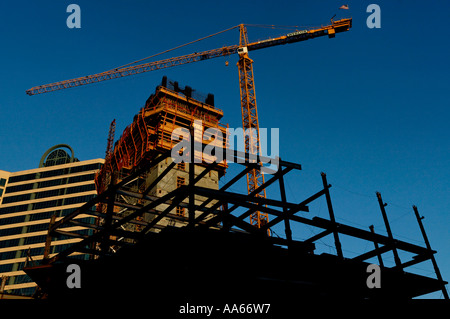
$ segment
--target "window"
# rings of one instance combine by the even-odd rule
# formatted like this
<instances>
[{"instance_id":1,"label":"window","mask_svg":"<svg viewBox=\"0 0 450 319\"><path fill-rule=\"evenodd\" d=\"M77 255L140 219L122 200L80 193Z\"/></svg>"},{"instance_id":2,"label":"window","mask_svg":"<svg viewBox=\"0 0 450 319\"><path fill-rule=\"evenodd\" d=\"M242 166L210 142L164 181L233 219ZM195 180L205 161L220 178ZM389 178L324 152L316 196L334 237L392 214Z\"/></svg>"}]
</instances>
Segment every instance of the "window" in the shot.
<instances>
[{"instance_id":1,"label":"window","mask_svg":"<svg viewBox=\"0 0 450 319\"><path fill-rule=\"evenodd\" d=\"M184 185L185 185L185 178L178 176L177 177L177 188L179 188Z\"/></svg>"},{"instance_id":2,"label":"window","mask_svg":"<svg viewBox=\"0 0 450 319\"><path fill-rule=\"evenodd\" d=\"M185 208L183 207L177 206L176 211L176 215L178 216L185 217Z\"/></svg>"},{"instance_id":3,"label":"window","mask_svg":"<svg viewBox=\"0 0 450 319\"><path fill-rule=\"evenodd\" d=\"M52 190L40 192L35 194L35 198L38 199L42 198L51 197L62 195L63 195L64 189L55 189L57 190Z\"/></svg>"},{"instance_id":4,"label":"window","mask_svg":"<svg viewBox=\"0 0 450 319\"><path fill-rule=\"evenodd\" d=\"M182 163L178 163L177 166L178 169L185 171L186 166L185 163L186 162L180 162Z\"/></svg>"},{"instance_id":5,"label":"window","mask_svg":"<svg viewBox=\"0 0 450 319\"><path fill-rule=\"evenodd\" d=\"M79 193L84 192L91 191L95 190L95 184L90 184L86 185L78 186L67 188L66 193L66 194Z\"/></svg>"},{"instance_id":6,"label":"window","mask_svg":"<svg viewBox=\"0 0 450 319\"><path fill-rule=\"evenodd\" d=\"M36 210L41 209L58 206L61 206L56 204L58 204L58 201L56 200L50 200L52 201L48 201L36 203L32 204L32 210Z\"/></svg>"},{"instance_id":7,"label":"window","mask_svg":"<svg viewBox=\"0 0 450 319\"><path fill-rule=\"evenodd\" d=\"M41 171L40 178L45 178L62 175L69 174L69 169L67 168L65 169L60 169L48 171L42 172Z\"/></svg>"},{"instance_id":8,"label":"window","mask_svg":"<svg viewBox=\"0 0 450 319\"><path fill-rule=\"evenodd\" d=\"M27 210L28 205L27 204L23 204L23 205L12 206L8 207L0 208L0 214L6 214L18 212Z\"/></svg>"},{"instance_id":9,"label":"window","mask_svg":"<svg viewBox=\"0 0 450 319\"><path fill-rule=\"evenodd\" d=\"M94 180L95 176L95 174L86 174L88 175L83 175L69 178L69 184L71 183L75 183L87 181Z\"/></svg>"},{"instance_id":10,"label":"window","mask_svg":"<svg viewBox=\"0 0 450 319\"><path fill-rule=\"evenodd\" d=\"M25 181L42 178L46 178L51 177L62 175L78 173L88 171L96 170L100 169L102 165L99 163L93 163L95 164L79 165L81 166L70 167L42 172L16 176L9 177L9 184Z\"/></svg>"},{"instance_id":11,"label":"window","mask_svg":"<svg viewBox=\"0 0 450 319\"><path fill-rule=\"evenodd\" d=\"M70 173L75 173L87 171L93 170L97 170L101 168L101 164L99 163L95 163L93 164L83 165L81 166L73 167L70 169Z\"/></svg>"},{"instance_id":12,"label":"window","mask_svg":"<svg viewBox=\"0 0 450 319\"><path fill-rule=\"evenodd\" d=\"M9 182L10 183L14 183L29 180L35 179L36 178L36 174L34 173L30 174L22 175L10 177Z\"/></svg>"},{"instance_id":13,"label":"window","mask_svg":"<svg viewBox=\"0 0 450 319\"><path fill-rule=\"evenodd\" d=\"M94 195L84 195L86 196L74 197L70 198L66 198L64 202L64 205L69 205L79 203L86 202L96 196Z\"/></svg>"},{"instance_id":14,"label":"window","mask_svg":"<svg viewBox=\"0 0 450 319\"><path fill-rule=\"evenodd\" d=\"M57 186L64 184L65 184L67 179L65 178L61 178L63 179L58 179L41 182L38 183L38 187L39 189L42 188Z\"/></svg>"},{"instance_id":15,"label":"window","mask_svg":"<svg viewBox=\"0 0 450 319\"><path fill-rule=\"evenodd\" d=\"M0 248L9 247L18 246L20 239L9 239L11 240L6 240L0 241ZM1 269L2 266L0 266L0 273L2 272ZM1 256L1 253L0 256L0 260L3 260ZM7 258L5 259L10 259L8 258Z\"/></svg>"},{"instance_id":16,"label":"window","mask_svg":"<svg viewBox=\"0 0 450 319\"><path fill-rule=\"evenodd\" d=\"M3 187L4 187L6 183L6 179L2 178L0 180L0 186Z\"/></svg>"},{"instance_id":17,"label":"window","mask_svg":"<svg viewBox=\"0 0 450 319\"><path fill-rule=\"evenodd\" d=\"M31 199L31 194L22 194L24 195L19 195L15 196L7 197L3 199L3 204L18 202L22 201L26 201Z\"/></svg>"},{"instance_id":18,"label":"window","mask_svg":"<svg viewBox=\"0 0 450 319\"><path fill-rule=\"evenodd\" d=\"M33 189L33 187L34 183L29 183L31 184L27 184L15 186L9 186L6 188L6 192L7 194L17 192L29 190Z\"/></svg>"},{"instance_id":19,"label":"window","mask_svg":"<svg viewBox=\"0 0 450 319\"><path fill-rule=\"evenodd\" d=\"M3 190L4 189L0 188L0 198L3 194Z\"/></svg>"}]
</instances>

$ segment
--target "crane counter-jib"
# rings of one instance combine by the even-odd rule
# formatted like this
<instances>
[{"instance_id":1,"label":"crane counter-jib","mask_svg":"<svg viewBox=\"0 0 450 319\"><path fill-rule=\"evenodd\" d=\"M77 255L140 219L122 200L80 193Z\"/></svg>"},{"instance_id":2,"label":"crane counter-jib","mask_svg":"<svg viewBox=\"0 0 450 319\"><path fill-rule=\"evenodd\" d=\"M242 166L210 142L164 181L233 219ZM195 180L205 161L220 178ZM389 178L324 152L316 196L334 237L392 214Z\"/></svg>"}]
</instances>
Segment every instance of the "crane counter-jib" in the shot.
<instances>
[{"instance_id":1,"label":"crane counter-jib","mask_svg":"<svg viewBox=\"0 0 450 319\"><path fill-rule=\"evenodd\" d=\"M314 38L328 35L332 39L336 33L344 32L349 30L352 25L352 19L350 18L348 19L343 19L338 21L334 21L331 25L324 26L319 28L308 30L303 30L295 31L279 37L274 38L270 38L265 40L249 43L247 46L248 51L252 51L264 48L291 43L294 43L307 40Z\"/></svg>"}]
</instances>

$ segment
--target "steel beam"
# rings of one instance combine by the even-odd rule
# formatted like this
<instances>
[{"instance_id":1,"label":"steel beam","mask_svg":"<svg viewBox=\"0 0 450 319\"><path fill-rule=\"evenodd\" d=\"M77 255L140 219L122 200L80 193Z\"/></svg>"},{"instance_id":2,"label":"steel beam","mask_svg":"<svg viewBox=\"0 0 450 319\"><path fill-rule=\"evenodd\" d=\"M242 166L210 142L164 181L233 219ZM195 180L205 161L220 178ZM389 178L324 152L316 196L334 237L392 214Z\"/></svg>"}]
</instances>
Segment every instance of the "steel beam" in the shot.
<instances>
[{"instance_id":1,"label":"steel beam","mask_svg":"<svg viewBox=\"0 0 450 319\"><path fill-rule=\"evenodd\" d=\"M61 235L70 237L75 238L80 238L84 239L89 237L89 236L76 233L66 231L60 230L62 229L59 229L55 230L55 232Z\"/></svg>"},{"instance_id":2,"label":"steel beam","mask_svg":"<svg viewBox=\"0 0 450 319\"><path fill-rule=\"evenodd\" d=\"M302 210L305 211L309 211L307 205L321 196L325 194L325 189L323 189L305 200L297 204L296 204L295 208L290 209L287 211L287 215L289 219L293 219L295 213ZM266 230L271 227L284 220L285 216L282 217L278 217L272 220L267 224L262 227L261 226L261 230Z\"/></svg>"},{"instance_id":3,"label":"steel beam","mask_svg":"<svg viewBox=\"0 0 450 319\"><path fill-rule=\"evenodd\" d=\"M379 247L377 243L377 246L374 250L373 250L352 258L352 260L359 261L363 261L373 257L377 256L379 261L381 260L380 266L383 267L384 267L384 265L381 259L381 255L381 254L389 251L393 248L389 245L387 245ZM374 242L375 243L376 245L376 242Z\"/></svg>"},{"instance_id":4,"label":"steel beam","mask_svg":"<svg viewBox=\"0 0 450 319\"><path fill-rule=\"evenodd\" d=\"M131 174L118 183L112 186L110 186L103 192L97 196L90 200L80 207L71 213L67 215L57 222L55 222L49 230L50 234L61 225L72 219L78 215L84 212L96 204L105 200L110 194L114 194L116 191L129 183L146 171L151 167L159 163L170 155L170 152L166 152L151 161L148 161L147 164L140 168L135 172Z\"/></svg>"},{"instance_id":5,"label":"steel beam","mask_svg":"<svg viewBox=\"0 0 450 319\"><path fill-rule=\"evenodd\" d=\"M364 230L350 226L338 223L336 223L337 228L339 233L353 237L354 237L372 242L376 241L378 243L388 247L392 245L392 241L389 237L379 234L373 234L369 231ZM418 254L425 254L429 253L428 249L420 246L397 240L394 240L395 246L399 249L413 253ZM314 217L310 224L313 226L330 229L332 226L330 221L319 217ZM435 250L430 252L435 253Z\"/></svg>"},{"instance_id":6,"label":"steel beam","mask_svg":"<svg viewBox=\"0 0 450 319\"><path fill-rule=\"evenodd\" d=\"M327 229L323 231L303 241L305 243L312 243L332 233L332 231L331 229Z\"/></svg>"},{"instance_id":7,"label":"steel beam","mask_svg":"<svg viewBox=\"0 0 450 319\"><path fill-rule=\"evenodd\" d=\"M180 188L170 193L165 195L157 200L145 206L139 210L119 220L111 226L116 228L126 223L131 221L138 216L142 215L146 211L155 207L163 203L168 199L177 196L180 192ZM52 263L60 259L68 256L72 253L76 251L79 247L83 247L95 241L105 235L105 230L101 230L86 238L79 242L74 244L58 254L49 259L49 263Z\"/></svg>"}]
</instances>

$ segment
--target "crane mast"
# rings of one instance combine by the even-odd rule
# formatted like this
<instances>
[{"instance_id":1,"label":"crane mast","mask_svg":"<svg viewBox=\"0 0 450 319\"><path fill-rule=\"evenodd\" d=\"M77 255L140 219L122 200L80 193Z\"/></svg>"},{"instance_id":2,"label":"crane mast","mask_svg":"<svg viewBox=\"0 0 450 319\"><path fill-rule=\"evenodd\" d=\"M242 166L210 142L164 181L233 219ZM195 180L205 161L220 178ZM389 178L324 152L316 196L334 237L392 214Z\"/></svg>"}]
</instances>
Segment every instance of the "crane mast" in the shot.
<instances>
[{"instance_id":1,"label":"crane mast","mask_svg":"<svg viewBox=\"0 0 450 319\"><path fill-rule=\"evenodd\" d=\"M105 72L39 86L26 90L27 95L33 95L55 91L127 76L176 66L236 54L240 56L237 64L239 72L239 82L243 129L251 134L244 134L246 154L260 155L259 125L255 91L253 68L253 62L249 57L248 52L265 48L299 42L327 35L330 38L334 38L336 33L348 31L352 25L352 18L335 21L331 20L331 24L307 30L298 30L279 37L249 43L246 28L244 24L232 28L239 28L240 34L239 45L224 46L224 47L161 60L157 61L113 69ZM248 193L256 197L266 197L265 189L255 193L258 188L264 184L264 176L260 170L254 169L247 174ZM257 211L250 216L250 223L259 228L268 223L268 214Z\"/></svg>"},{"instance_id":2,"label":"crane mast","mask_svg":"<svg viewBox=\"0 0 450 319\"><path fill-rule=\"evenodd\" d=\"M241 102L242 120L243 130L250 134L244 134L245 142L245 152L252 155L256 155L260 154L259 125L255 89L253 69L253 62L248 55L248 37L245 25L240 24L240 42L238 51L239 55L238 67L239 73L240 98ZM252 193L260 186L264 183L264 176L260 170L254 169L247 174L247 180L248 194ZM250 224L259 228L269 222L268 214L257 211L250 215ZM264 188L261 192L254 194L255 197L261 197L266 198L266 193Z\"/></svg>"}]
</instances>

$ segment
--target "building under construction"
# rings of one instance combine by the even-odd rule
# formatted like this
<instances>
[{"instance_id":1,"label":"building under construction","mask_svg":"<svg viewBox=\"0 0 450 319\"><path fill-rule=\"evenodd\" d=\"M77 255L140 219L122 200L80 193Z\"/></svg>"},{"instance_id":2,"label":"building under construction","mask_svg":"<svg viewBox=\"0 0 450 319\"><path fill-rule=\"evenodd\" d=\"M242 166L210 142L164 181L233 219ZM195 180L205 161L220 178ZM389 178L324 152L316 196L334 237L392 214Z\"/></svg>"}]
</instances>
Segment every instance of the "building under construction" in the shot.
<instances>
[{"instance_id":1,"label":"building under construction","mask_svg":"<svg viewBox=\"0 0 450 319\"><path fill-rule=\"evenodd\" d=\"M232 299L248 302L261 302L281 297L287 302L303 298L325 300L369 300L406 300L439 290L448 299L445 283L441 276L416 207L412 209L424 237L425 247L393 238L384 202L378 192L377 198L388 235L377 234L373 228L366 230L336 222L332 204L331 187L324 172L321 176L323 186L299 202L289 202L285 193L284 175L301 169L301 165L279 159L277 171L248 195L234 191L236 184L252 170L261 171L261 162L269 162L258 155L258 161L250 161L248 153L228 149L226 138L219 141L221 148L241 169L219 187L219 178L225 174L226 162L193 161L196 155L193 144L190 149L183 150L191 160L186 163L174 163L170 152L176 142L171 139L172 130L179 127L191 129L195 119L202 119L204 128L217 128L226 135L226 126L219 123L223 113L215 107L212 94L203 99L196 97L191 88L163 79L163 83L157 88L112 148L108 149L105 164L96 177L99 195L60 220L50 224L47 241L49 246L53 238L60 236L78 238L77 242L54 256L45 255L41 264L23 269L41 287L36 297L54 299L80 298L93 301L103 297L112 300L144 300L153 308L162 303L194 301L205 303ZM352 258L344 256L341 240L342 234L373 244L372 250ZM381 288L373 288L367 284L369 260L376 257L381 271ZM406 268L427 260L432 260L436 278L409 273ZM301 223L320 230L306 240L295 240L292 231L292 223ZM69 288L66 283L68 275L67 266L71 264L78 264L81 270L81 288ZM316 253L315 242L327 236L333 236L336 254ZM317 217L309 204L320 200L324 201L330 216L326 219ZM248 221L249 217L258 211L270 216L270 221L257 228ZM61 230L65 225L73 223L95 231L91 236ZM283 225L285 233L282 237L273 236L267 231L276 225ZM383 254L394 253L395 267L386 267L383 262ZM81 213L96 217L96 222L90 224L75 220ZM255 196L270 187L278 195L271 198ZM91 260L75 260L72 255L80 252L92 255ZM410 260L399 260L398 251L407 251L415 256Z\"/></svg>"},{"instance_id":2,"label":"building under construction","mask_svg":"<svg viewBox=\"0 0 450 319\"><path fill-rule=\"evenodd\" d=\"M144 106L134 118L132 123L127 127L112 149L107 150L105 164L96 177L97 190L101 194L107 187L118 183L147 163L155 159L163 153L170 152L179 141L172 138L172 133L176 129L185 129L185 132L190 132L190 128L201 121L201 127L195 127L201 133L196 142L202 144L204 138L212 139L218 147L226 149L226 127L219 122L223 115L223 111L214 107L214 94L209 94L204 96L200 93L195 92L189 86L181 87L178 83L163 77L161 85L157 86L154 93L148 98ZM191 167L184 161L176 161L171 157L167 157L157 165L150 167L137 178L127 185L128 190L139 194L161 197L187 184L188 177L191 172ZM219 178L225 174L226 164L223 160L199 180L197 185L217 190L219 186ZM184 225L187 216L185 206L179 205L174 207L171 211L154 226L158 228L162 228L168 225ZM113 212L122 215L128 215L129 205L144 205L148 202L144 199L137 199L126 194L122 194L114 200L115 204ZM212 162L199 151L194 154L195 165L193 171L194 176L200 175L205 169L207 162ZM150 222L157 216L149 211L141 216L141 221ZM208 129L214 129L221 132L215 136L207 136ZM161 210L166 209L167 204L161 204L154 209ZM128 224L126 229L130 230L140 226ZM196 195L196 201L202 202L205 198ZM184 155L188 154L188 150L181 149L179 153ZM99 205L98 212L106 209L104 205ZM113 139L110 132L109 142ZM162 174L167 169L169 174ZM192 139L196 138L192 133Z\"/></svg>"}]
</instances>

